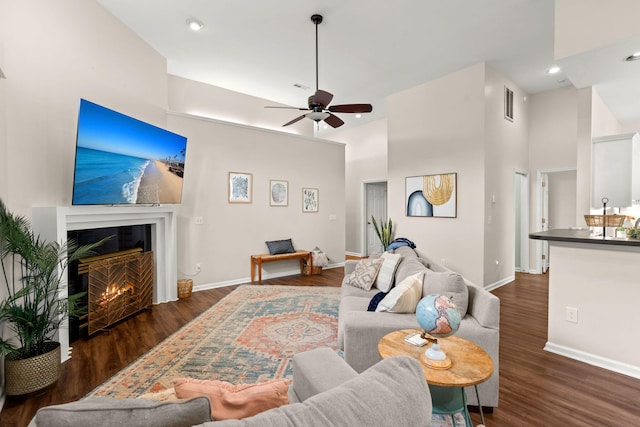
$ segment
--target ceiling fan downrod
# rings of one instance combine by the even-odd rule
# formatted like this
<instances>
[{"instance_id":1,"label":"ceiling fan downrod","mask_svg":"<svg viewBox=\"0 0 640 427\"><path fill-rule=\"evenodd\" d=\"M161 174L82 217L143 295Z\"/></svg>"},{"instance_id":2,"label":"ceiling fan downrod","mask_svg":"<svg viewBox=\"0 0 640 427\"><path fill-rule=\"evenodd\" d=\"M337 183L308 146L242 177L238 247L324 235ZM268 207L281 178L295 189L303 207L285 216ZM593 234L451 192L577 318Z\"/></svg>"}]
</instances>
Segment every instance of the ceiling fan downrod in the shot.
<instances>
[{"instance_id":1,"label":"ceiling fan downrod","mask_svg":"<svg viewBox=\"0 0 640 427\"><path fill-rule=\"evenodd\" d=\"M319 72L318 65L318 26L321 22L322 24L323 19L322 15L316 14L315 14L311 16L311 20L315 25L315 39L316 67L316 92L319 88L318 79Z\"/></svg>"}]
</instances>

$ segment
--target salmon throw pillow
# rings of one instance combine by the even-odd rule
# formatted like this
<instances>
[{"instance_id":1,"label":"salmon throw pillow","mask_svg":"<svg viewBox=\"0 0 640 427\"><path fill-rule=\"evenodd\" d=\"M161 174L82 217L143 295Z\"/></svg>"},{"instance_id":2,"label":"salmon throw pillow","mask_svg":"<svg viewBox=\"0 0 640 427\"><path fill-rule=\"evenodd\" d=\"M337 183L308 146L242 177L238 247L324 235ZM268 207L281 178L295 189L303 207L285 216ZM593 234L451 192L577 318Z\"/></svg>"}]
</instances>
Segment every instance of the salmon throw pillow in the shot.
<instances>
[{"instance_id":1,"label":"salmon throw pillow","mask_svg":"<svg viewBox=\"0 0 640 427\"><path fill-rule=\"evenodd\" d=\"M176 395L180 400L198 396L207 396L211 404L211 414L214 420L239 419L252 416L269 409L275 408L289 403L288 395L289 379L276 379L254 384L241 384L235 385L228 382L215 380L200 380L188 378L175 378L174 385Z\"/></svg>"}]
</instances>

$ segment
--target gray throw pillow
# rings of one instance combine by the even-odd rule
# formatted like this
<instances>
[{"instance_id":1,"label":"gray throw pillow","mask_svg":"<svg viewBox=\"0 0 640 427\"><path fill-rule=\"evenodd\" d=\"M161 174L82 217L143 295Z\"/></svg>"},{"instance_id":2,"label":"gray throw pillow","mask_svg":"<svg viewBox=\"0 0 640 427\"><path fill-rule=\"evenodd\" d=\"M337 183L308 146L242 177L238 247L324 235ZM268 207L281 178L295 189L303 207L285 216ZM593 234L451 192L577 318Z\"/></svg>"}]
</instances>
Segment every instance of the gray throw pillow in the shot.
<instances>
[{"instance_id":1,"label":"gray throw pillow","mask_svg":"<svg viewBox=\"0 0 640 427\"><path fill-rule=\"evenodd\" d=\"M462 276L452 271L436 272L430 270L426 270L423 280L423 289L422 293L423 297L427 295L444 295L448 297L452 300L461 316L464 317L467 311L468 305L468 288Z\"/></svg>"},{"instance_id":2,"label":"gray throw pillow","mask_svg":"<svg viewBox=\"0 0 640 427\"><path fill-rule=\"evenodd\" d=\"M292 239L287 239L285 240L267 241L265 242L269 250L270 255L282 254L287 253L294 253L295 250L292 244Z\"/></svg>"},{"instance_id":3,"label":"gray throw pillow","mask_svg":"<svg viewBox=\"0 0 640 427\"><path fill-rule=\"evenodd\" d=\"M66 404L50 406L39 409L35 417L35 424L39 427L84 427L98 424L103 427L120 426L153 427L186 427L206 422L211 420L211 412L209 399L203 396L188 400L169 402L150 401L141 399L116 399L105 397L93 397Z\"/></svg>"}]
</instances>

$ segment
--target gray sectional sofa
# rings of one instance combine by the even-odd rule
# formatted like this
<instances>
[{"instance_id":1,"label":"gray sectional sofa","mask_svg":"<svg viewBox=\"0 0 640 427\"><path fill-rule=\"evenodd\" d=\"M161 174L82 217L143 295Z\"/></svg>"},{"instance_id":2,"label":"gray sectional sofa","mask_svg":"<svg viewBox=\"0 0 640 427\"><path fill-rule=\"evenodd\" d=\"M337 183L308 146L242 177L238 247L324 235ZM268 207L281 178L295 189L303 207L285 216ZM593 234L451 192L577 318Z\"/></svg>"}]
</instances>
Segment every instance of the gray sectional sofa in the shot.
<instances>
[{"instance_id":1,"label":"gray sectional sofa","mask_svg":"<svg viewBox=\"0 0 640 427\"><path fill-rule=\"evenodd\" d=\"M345 278L342 285L342 294L339 311L338 340L339 348L344 351L344 358L349 365L360 373L381 360L377 346L379 340L388 333L402 329L420 329L414 313L399 313L367 311L370 301L379 290L375 288L368 290L361 289L348 284L348 277L359 261L346 261L345 266ZM408 246L402 246L393 251L403 256L395 273L395 284L399 283L407 277L423 271L427 273L436 272L455 277L466 284L468 296L467 308L459 329L456 335L472 342L484 349L494 361L494 374L478 387L482 407L498 407L499 369L499 339L500 301L496 296L436 263L422 256ZM471 387L466 389L468 405L478 405L474 389Z\"/></svg>"},{"instance_id":2,"label":"gray sectional sofa","mask_svg":"<svg viewBox=\"0 0 640 427\"><path fill-rule=\"evenodd\" d=\"M133 399L88 398L77 402L41 408L28 427L83 427L91 425L141 427L186 427L194 425L201 427L231 426L262 427L293 426L316 427L427 426L431 424L432 409L431 396L419 364L416 360L403 356L386 359L360 374L347 365L334 350L327 348L319 348L293 356L293 381L289 389L290 404L239 420L210 421L210 409L208 397L202 397L176 402L157 402Z\"/></svg>"}]
</instances>

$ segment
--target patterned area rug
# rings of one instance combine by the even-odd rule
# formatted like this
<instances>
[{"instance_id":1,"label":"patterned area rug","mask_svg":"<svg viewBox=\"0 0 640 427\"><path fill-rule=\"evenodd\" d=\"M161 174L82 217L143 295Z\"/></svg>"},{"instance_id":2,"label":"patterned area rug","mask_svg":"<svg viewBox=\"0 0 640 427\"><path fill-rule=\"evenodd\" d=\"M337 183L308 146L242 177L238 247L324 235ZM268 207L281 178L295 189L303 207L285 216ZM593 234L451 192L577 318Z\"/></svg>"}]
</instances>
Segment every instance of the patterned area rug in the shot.
<instances>
[{"instance_id":1,"label":"patterned area rug","mask_svg":"<svg viewBox=\"0 0 640 427\"><path fill-rule=\"evenodd\" d=\"M292 377L290 360L293 355L319 346L337 347L337 324L340 288L334 287L307 287L242 285L215 305L148 352L89 394L96 396L109 396L117 398L136 397L148 393L156 393L173 387L172 378L181 377L222 380L237 383L254 383L269 379Z\"/></svg>"}]
</instances>

